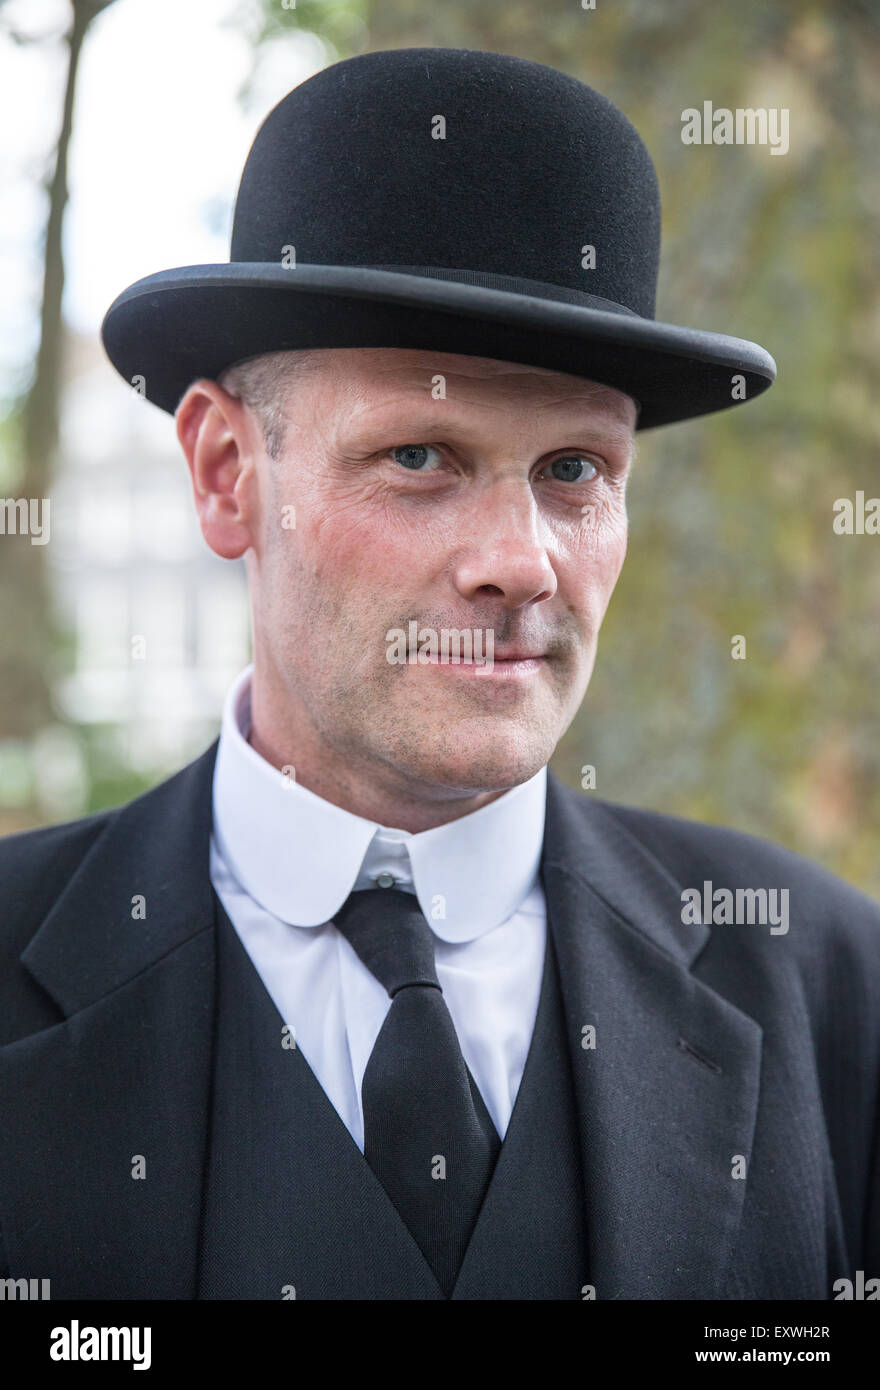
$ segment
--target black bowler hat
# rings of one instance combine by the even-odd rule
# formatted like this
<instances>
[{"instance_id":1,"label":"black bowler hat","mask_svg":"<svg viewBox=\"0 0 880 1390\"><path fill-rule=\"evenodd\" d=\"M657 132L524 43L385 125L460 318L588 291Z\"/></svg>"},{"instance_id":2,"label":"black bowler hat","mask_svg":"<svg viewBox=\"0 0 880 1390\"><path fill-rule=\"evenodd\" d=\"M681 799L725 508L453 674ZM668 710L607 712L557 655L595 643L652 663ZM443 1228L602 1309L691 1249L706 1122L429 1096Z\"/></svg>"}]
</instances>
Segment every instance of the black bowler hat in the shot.
<instances>
[{"instance_id":1,"label":"black bowler hat","mask_svg":"<svg viewBox=\"0 0 880 1390\"><path fill-rule=\"evenodd\" d=\"M101 335L110 360L127 381L143 376L146 397L171 413L194 378L214 378L235 361L282 349L397 347L466 354L539 366L603 382L636 398L641 429L718 411L763 392L776 376L774 360L750 341L653 320L660 241L660 207L654 164L636 130L609 100L574 78L539 63L497 53L462 49L414 48L366 53L330 66L293 89L263 120L245 164L235 208L230 263L179 267L143 277L121 293L105 315Z\"/></svg>"}]
</instances>

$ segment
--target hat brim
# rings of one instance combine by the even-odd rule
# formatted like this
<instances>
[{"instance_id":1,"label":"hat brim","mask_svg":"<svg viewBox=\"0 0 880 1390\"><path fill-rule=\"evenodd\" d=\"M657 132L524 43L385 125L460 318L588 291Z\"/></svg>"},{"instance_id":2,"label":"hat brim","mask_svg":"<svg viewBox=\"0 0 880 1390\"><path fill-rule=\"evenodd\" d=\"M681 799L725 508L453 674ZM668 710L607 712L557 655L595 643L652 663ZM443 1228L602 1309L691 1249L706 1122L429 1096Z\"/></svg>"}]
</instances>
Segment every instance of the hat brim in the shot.
<instances>
[{"instance_id":1,"label":"hat brim","mask_svg":"<svg viewBox=\"0 0 880 1390\"><path fill-rule=\"evenodd\" d=\"M215 379L233 362L271 351L324 348L409 348L470 355L533 365L598 381L632 396L640 407L637 428L642 430L723 410L762 394L776 377L776 364L768 352L749 340L655 321L629 313L603 310L467 283L363 267L236 262L175 268L142 278L120 294L106 313L100 333L113 367L156 405L173 414L189 384L200 376Z\"/></svg>"}]
</instances>

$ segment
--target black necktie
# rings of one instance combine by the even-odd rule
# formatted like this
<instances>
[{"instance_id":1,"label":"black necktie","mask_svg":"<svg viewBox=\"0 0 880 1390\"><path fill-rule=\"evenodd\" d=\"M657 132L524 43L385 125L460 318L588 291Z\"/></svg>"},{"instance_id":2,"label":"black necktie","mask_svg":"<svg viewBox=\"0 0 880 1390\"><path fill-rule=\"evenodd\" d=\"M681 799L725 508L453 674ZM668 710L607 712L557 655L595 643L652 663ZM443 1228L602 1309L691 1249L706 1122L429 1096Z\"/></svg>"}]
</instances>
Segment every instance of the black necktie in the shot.
<instances>
[{"instance_id":1,"label":"black necktie","mask_svg":"<svg viewBox=\"0 0 880 1390\"><path fill-rule=\"evenodd\" d=\"M362 1085L365 1138L364 1155L425 1256L447 1297L451 1294L500 1149L500 1139L466 1065L435 970L433 934L413 894L391 888L353 891L333 921L393 1000L368 1061Z\"/></svg>"}]
</instances>

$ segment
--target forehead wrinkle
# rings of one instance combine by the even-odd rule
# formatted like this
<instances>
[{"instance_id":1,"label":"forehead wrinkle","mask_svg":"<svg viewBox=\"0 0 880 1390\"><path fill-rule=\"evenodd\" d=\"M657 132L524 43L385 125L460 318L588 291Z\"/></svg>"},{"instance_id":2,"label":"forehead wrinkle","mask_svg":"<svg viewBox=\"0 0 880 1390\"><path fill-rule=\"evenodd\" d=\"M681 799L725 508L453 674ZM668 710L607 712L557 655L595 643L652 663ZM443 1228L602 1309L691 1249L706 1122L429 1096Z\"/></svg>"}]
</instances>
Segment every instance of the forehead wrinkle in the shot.
<instances>
[{"instance_id":1,"label":"forehead wrinkle","mask_svg":"<svg viewBox=\"0 0 880 1390\"><path fill-rule=\"evenodd\" d=\"M622 420L630 432L634 432L638 407L625 392L589 378L528 364L461 354L410 349L338 349L327 353L327 365L334 369L330 382L335 399L332 406L355 420L366 411L391 407L397 398L424 399L430 392L436 374L454 383L454 395L446 394L444 409L448 412L448 403L455 398L475 404L488 413L509 412L511 400L521 408L525 399L535 410L584 406L594 415ZM533 383L531 391L525 386L524 378Z\"/></svg>"},{"instance_id":2,"label":"forehead wrinkle","mask_svg":"<svg viewBox=\"0 0 880 1390\"><path fill-rule=\"evenodd\" d=\"M424 389L436 374L457 380L466 385L498 382L505 390L523 394L523 378L529 378L543 389L560 391L565 384L573 393L615 402L626 394L615 388L589 378L524 363L514 363L465 355L421 350L398 350L400 356L389 360L380 360L387 350L379 349L354 350L353 355L360 359L352 375L357 376L357 366L362 367L360 390L368 387L370 379L391 378L403 383L408 376L413 385ZM400 361L400 357L411 355L421 360Z\"/></svg>"},{"instance_id":3,"label":"forehead wrinkle","mask_svg":"<svg viewBox=\"0 0 880 1390\"><path fill-rule=\"evenodd\" d=\"M420 418L420 428L440 431L452 429L463 434L476 427L475 421L462 415L459 406L475 407L481 412L510 414L510 403L480 397L468 399L463 396L447 396L439 410L434 399L427 396L425 384L420 381L416 389L408 390L404 387L375 400L367 389L358 390L361 404L349 405L345 411L345 418L359 428L370 428L374 417L379 429L384 416L388 416L388 428L394 427L393 415L395 410L414 413L423 407L429 412ZM565 428L582 429L599 430L618 441L624 442L632 437L632 426L624 417L625 401L598 400L590 393L574 396L555 396L549 400L519 401L522 410L535 414L553 414L553 423ZM567 417L564 425L559 419L563 414Z\"/></svg>"}]
</instances>

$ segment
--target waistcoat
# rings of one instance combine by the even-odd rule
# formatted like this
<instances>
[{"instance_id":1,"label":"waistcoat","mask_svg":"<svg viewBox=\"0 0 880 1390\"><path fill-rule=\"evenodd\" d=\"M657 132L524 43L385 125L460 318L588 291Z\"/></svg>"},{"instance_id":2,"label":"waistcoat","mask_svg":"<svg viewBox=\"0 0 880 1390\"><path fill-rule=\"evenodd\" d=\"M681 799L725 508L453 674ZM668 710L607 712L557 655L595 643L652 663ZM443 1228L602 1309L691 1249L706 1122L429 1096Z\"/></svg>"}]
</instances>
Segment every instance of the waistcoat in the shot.
<instances>
[{"instance_id":1,"label":"waistcoat","mask_svg":"<svg viewBox=\"0 0 880 1390\"><path fill-rule=\"evenodd\" d=\"M210 1135L206 1161L199 1257L198 1299L248 1299L431 1300L445 1297L421 1252L288 1030L216 894L217 976ZM580 1299L589 1276L577 1118L556 958L549 923L542 982L533 1037L508 1128L451 1299Z\"/></svg>"}]
</instances>

